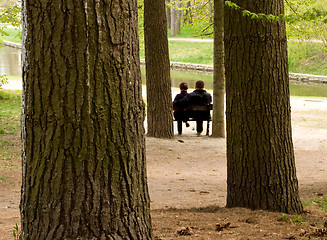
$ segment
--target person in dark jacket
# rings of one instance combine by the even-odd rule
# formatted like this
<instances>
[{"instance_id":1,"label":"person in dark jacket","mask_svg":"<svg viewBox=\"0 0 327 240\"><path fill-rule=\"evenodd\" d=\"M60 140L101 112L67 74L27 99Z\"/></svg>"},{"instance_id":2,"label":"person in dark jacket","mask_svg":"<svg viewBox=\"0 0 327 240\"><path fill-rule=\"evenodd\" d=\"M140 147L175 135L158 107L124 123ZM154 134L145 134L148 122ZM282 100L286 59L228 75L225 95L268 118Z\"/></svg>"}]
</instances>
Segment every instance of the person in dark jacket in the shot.
<instances>
[{"instance_id":1,"label":"person in dark jacket","mask_svg":"<svg viewBox=\"0 0 327 240\"><path fill-rule=\"evenodd\" d=\"M174 100L173 102L173 106L174 110L183 110L188 104L188 98L187 100L188 94L187 92L188 88L188 84L185 82L181 82L179 86L181 91L180 93L176 95ZM184 121L186 125L186 127L189 127L190 126L188 122L185 120L187 119L186 112L182 111L174 111L174 118L177 120L178 130L179 135L183 134L182 133L182 122Z\"/></svg>"},{"instance_id":2,"label":"person in dark jacket","mask_svg":"<svg viewBox=\"0 0 327 240\"><path fill-rule=\"evenodd\" d=\"M204 89L204 82L201 80L200 80L196 82L195 86L195 90L187 96L188 100L188 104L193 105L208 105L211 103L212 99L211 95L207 92ZM203 130L203 120L197 120L196 123L196 128L198 136L201 135L201 134Z\"/></svg>"}]
</instances>

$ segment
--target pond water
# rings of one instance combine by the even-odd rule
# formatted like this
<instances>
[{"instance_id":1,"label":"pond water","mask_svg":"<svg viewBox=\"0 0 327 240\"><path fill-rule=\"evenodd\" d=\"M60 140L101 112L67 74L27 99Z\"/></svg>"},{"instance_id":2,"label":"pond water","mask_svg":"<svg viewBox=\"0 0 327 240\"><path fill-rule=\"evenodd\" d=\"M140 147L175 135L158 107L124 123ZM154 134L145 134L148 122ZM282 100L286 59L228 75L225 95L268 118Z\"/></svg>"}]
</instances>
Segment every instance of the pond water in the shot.
<instances>
[{"instance_id":1,"label":"pond water","mask_svg":"<svg viewBox=\"0 0 327 240\"><path fill-rule=\"evenodd\" d=\"M15 76L21 76L21 50L19 49L8 47L0 47L0 74L10 75ZM183 81L189 84L190 89L194 87L196 80L204 80L206 89L213 89L213 78L212 74L202 74L192 73L177 71L171 71L172 86L178 88L179 83ZM321 86L296 85L291 84L290 86L291 96L310 96L327 97L327 87ZM142 76L142 80L145 85L145 68L141 67Z\"/></svg>"}]
</instances>

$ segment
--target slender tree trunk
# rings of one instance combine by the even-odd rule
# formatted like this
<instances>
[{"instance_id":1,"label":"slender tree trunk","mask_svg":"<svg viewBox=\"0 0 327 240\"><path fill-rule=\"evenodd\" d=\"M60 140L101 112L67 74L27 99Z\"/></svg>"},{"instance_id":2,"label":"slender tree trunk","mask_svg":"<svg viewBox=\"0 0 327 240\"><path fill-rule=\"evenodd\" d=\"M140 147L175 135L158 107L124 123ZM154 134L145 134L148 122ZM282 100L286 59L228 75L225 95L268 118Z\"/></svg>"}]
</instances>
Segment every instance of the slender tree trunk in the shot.
<instances>
[{"instance_id":1,"label":"slender tree trunk","mask_svg":"<svg viewBox=\"0 0 327 240\"><path fill-rule=\"evenodd\" d=\"M216 0L209 0L209 4L208 2L209 6L209 22L212 23L214 19L213 20L214 10L215 12L213 5L215 3L211 2Z\"/></svg>"},{"instance_id":2,"label":"slender tree trunk","mask_svg":"<svg viewBox=\"0 0 327 240\"><path fill-rule=\"evenodd\" d=\"M167 28L170 29L171 27L171 8L167 6L166 7L166 12L167 24ZM170 0L166 0L166 2L170 3Z\"/></svg>"},{"instance_id":3,"label":"slender tree trunk","mask_svg":"<svg viewBox=\"0 0 327 240\"><path fill-rule=\"evenodd\" d=\"M147 134L152 137L173 138L172 100L171 90L170 67L167 32L167 23L165 11L165 4L164 0L159 0L155 1L151 0L145 0L144 3L145 8L144 15L145 50L146 70L147 103L147 121L148 129Z\"/></svg>"},{"instance_id":4,"label":"slender tree trunk","mask_svg":"<svg viewBox=\"0 0 327 240\"><path fill-rule=\"evenodd\" d=\"M170 36L173 37L176 35L176 11L172 6L171 11L171 21L170 19L171 23L170 28L171 29Z\"/></svg>"},{"instance_id":5,"label":"slender tree trunk","mask_svg":"<svg viewBox=\"0 0 327 240\"><path fill-rule=\"evenodd\" d=\"M184 19L184 23L187 22L189 23L187 24L192 24L192 14L191 10L188 9L191 7L191 1L190 1L188 2L187 3L187 8L188 8L185 13L186 18L185 16Z\"/></svg>"},{"instance_id":6,"label":"slender tree trunk","mask_svg":"<svg viewBox=\"0 0 327 240\"><path fill-rule=\"evenodd\" d=\"M214 3L214 57L213 90L213 113L212 136L225 138L225 105L224 107L225 99L224 97L225 93L225 88L224 55L224 0L215 0Z\"/></svg>"},{"instance_id":7,"label":"slender tree trunk","mask_svg":"<svg viewBox=\"0 0 327 240\"><path fill-rule=\"evenodd\" d=\"M86 1L85 6L83 1L45 1L37 3L26 0L22 4L23 22L23 95L22 105L23 175L21 208L22 230L22 239L30 240L43 239L152 239L148 190L146 180L144 122L144 109L139 62L137 27L137 1Z\"/></svg>"},{"instance_id":8,"label":"slender tree trunk","mask_svg":"<svg viewBox=\"0 0 327 240\"><path fill-rule=\"evenodd\" d=\"M292 212L301 213L303 209L299 197L292 139L290 105L286 32L284 22L278 21L255 20L242 16L242 12L226 8L225 21L225 46L227 129L227 181L228 185L227 192L227 207L245 207L253 209L264 209L273 211ZM252 12L278 15L284 13L283 0L265 1L248 0L244 1L237 0L236 3Z\"/></svg>"},{"instance_id":9,"label":"slender tree trunk","mask_svg":"<svg viewBox=\"0 0 327 240\"><path fill-rule=\"evenodd\" d=\"M181 22L181 12L180 10L176 10L176 35L179 35L180 34ZM176 7L180 8L181 7L181 3L180 0L178 0L176 3Z\"/></svg>"}]
</instances>

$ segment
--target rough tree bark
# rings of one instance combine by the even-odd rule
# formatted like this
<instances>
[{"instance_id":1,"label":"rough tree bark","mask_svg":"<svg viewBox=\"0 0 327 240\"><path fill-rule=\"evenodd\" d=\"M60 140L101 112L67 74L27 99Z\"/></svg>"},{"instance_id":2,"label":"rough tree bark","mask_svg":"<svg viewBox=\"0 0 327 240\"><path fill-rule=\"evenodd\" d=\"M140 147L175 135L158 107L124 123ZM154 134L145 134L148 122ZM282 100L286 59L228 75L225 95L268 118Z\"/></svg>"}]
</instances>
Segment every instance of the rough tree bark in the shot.
<instances>
[{"instance_id":1,"label":"rough tree bark","mask_svg":"<svg viewBox=\"0 0 327 240\"><path fill-rule=\"evenodd\" d=\"M274 211L291 212L302 213L302 206L299 197L292 138L288 68L287 47L287 42L284 22L278 21L255 20L242 16L242 12L225 8L225 55L226 81L227 153L228 182L227 207L245 207L253 209L264 209ZM284 12L283 0L260 1L252 0L243 1L237 0L236 3L252 12L278 15Z\"/></svg>"},{"instance_id":2,"label":"rough tree bark","mask_svg":"<svg viewBox=\"0 0 327 240\"><path fill-rule=\"evenodd\" d=\"M213 110L212 137L218 137L225 138L225 96L225 88L224 55L224 0L214 0L214 61L213 84Z\"/></svg>"},{"instance_id":3,"label":"rough tree bark","mask_svg":"<svg viewBox=\"0 0 327 240\"><path fill-rule=\"evenodd\" d=\"M152 137L173 138L172 100L171 87L169 54L167 32L167 21L165 11L165 0L159 0L155 1L151 0L144 0L144 25L145 47L146 75L147 103L147 135Z\"/></svg>"},{"instance_id":4,"label":"rough tree bark","mask_svg":"<svg viewBox=\"0 0 327 240\"><path fill-rule=\"evenodd\" d=\"M24 0L22 5L23 21L23 97L22 105L23 175L21 208L22 230L22 239L152 239L145 163L144 110L139 62L137 27L137 0L109 1L43 1L39 2Z\"/></svg>"}]
</instances>

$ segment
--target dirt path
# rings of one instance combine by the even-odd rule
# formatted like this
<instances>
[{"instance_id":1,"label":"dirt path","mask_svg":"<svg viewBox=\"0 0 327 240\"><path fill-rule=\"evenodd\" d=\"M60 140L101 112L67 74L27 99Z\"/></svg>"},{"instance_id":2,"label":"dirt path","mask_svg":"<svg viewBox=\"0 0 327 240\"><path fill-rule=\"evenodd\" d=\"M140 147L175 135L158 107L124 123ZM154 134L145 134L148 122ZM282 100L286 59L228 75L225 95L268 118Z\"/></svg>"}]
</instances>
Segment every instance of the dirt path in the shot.
<instances>
[{"instance_id":1,"label":"dirt path","mask_svg":"<svg viewBox=\"0 0 327 240\"><path fill-rule=\"evenodd\" d=\"M295 148L296 164L302 201L308 201L309 205L305 209L309 212L300 216L304 218L297 224L291 223L290 219L294 219L298 216L286 216L284 221L280 221L282 214L242 209L225 209L226 193L226 145L224 139L216 139L205 136L197 137L193 129L195 125L191 122L191 127L187 128L182 136L169 140L150 138L146 138L148 182L151 200L151 210L155 239L308 239L314 236L316 229L321 229L327 220L327 214L310 203L314 197L320 198L327 193L327 99L292 98L291 103L292 109L293 139ZM13 239L12 232L14 225L20 223L19 210L21 176L20 149L20 135L15 136L0 136L1 140L13 142L5 153L14 156L10 162L0 158L0 200L0 240ZM230 226L220 231L216 230L216 223L223 224L230 223ZM327 239L327 229L326 234L315 239Z\"/></svg>"}]
</instances>

